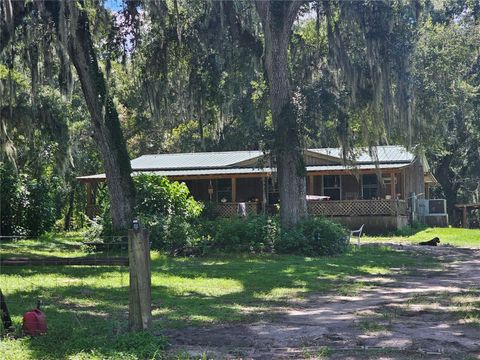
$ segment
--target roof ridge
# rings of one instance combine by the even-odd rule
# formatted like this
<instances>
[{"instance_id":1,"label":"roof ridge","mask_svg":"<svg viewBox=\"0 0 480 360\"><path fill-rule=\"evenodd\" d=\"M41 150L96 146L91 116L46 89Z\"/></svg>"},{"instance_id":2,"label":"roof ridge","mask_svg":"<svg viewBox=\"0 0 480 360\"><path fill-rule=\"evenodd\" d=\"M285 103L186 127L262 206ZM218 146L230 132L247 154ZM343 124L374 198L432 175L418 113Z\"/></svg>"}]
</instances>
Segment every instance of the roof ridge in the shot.
<instances>
[{"instance_id":1,"label":"roof ridge","mask_svg":"<svg viewBox=\"0 0 480 360\"><path fill-rule=\"evenodd\" d=\"M219 154L243 153L261 152L263 153L263 151L262 150L235 150L231 151L212 151L192 152L168 153L148 154L144 154L137 157L138 158L146 156L151 156L180 155L195 155L210 154L214 153Z\"/></svg>"}]
</instances>

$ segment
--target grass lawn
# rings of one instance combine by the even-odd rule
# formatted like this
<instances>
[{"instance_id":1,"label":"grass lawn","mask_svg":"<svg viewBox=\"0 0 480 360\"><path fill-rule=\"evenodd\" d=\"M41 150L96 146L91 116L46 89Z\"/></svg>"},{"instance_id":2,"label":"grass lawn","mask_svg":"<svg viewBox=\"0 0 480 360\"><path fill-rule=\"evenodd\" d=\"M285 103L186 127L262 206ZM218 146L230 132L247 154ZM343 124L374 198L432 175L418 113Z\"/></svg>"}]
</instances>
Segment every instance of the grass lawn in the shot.
<instances>
[{"instance_id":1,"label":"grass lawn","mask_svg":"<svg viewBox=\"0 0 480 360\"><path fill-rule=\"evenodd\" d=\"M232 322L249 322L274 315L275 307L303 297L310 292L334 291L343 294L354 293L367 284L355 282L350 276L373 274L390 274L393 267L407 272L420 263L424 266L435 266L434 259L409 255L384 247L372 247L352 250L342 256L319 258L308 258L296 256L227 256L207 258L169 258L152 251L152 280L154 327L153 333L126 334L128 299L128 268L118 266L46 266L4 267L0 269L0 282L15 324L19 327L22 313L33 307L38 296L43 299L49 328L48 334L36 338L20 337L6 338L0 341L0 353L7 359L56 359L151 358L160 357L166 341L161 335L162 328ZM62 239L57 239L55 248L47 241L24 240L1 247L0 257L18 253L34 256L47 255L63 256L84 255L84 250L75 250L72 244L64 247Z\"/></svg>"},{"instance_id":2,"label":"grass lawn","mask_svg":"<svg viewBox=\"0 0 480 360\"><path fill-rule=\"evenodd\" d=\"M435 237L439 237L441 241L441 245L449 245L461 247L480 247L480 229L447 228L427 228L416 233L410 236L363 236L361 242L378 242L401 243L411 243L415 244L421 241L429 240Z\"/></svg>"}]
</instances>

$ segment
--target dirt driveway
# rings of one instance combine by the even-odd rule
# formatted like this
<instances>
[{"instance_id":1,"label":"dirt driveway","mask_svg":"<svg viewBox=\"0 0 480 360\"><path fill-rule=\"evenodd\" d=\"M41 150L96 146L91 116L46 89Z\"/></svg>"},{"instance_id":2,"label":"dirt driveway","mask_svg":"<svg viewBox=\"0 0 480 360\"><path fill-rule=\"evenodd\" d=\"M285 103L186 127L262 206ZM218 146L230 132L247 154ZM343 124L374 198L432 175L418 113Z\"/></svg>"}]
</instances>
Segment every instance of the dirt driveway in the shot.
<instances>
[{"instance_id":1,"label":"dirt driveway","mask_svg":"<svg viewBox=\"0 0 480 360\"><path fill-rule=\"evenodd\" d=\"M166 335L170 338L172 354L182 352L194 358L207 353L207 358L250 359L307 358L356 359L480 359L480 249L463 249L443 246L434 248L390 244L394 248L404 251L433 255L442 261L443 267L435 270L422 268L421 262L415 271L403 272L399 269L393 275L378 277L352 277L351 282L362 282L369 285L352 296L340 296L336 294L310 295L306 302L287 308L273 309L280 314L269 321L253 323L206 327L194 327L169 331Z\"/></svg>"}]
</instances>

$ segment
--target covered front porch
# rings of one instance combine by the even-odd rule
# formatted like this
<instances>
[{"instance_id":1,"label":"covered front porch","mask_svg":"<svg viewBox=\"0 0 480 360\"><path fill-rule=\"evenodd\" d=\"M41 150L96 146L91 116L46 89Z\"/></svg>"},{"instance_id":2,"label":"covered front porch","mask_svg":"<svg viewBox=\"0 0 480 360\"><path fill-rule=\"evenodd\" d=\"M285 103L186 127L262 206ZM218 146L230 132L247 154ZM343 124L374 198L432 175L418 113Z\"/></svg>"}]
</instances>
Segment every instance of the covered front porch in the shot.
<instances>
[{"instance_id":1,"label":"covered front porch","mask_svg":"<svg viewBox=\"0 0 480 360\"><path fill-rule=\"evenodd\" d=\"M401 170L396 172L377 173L373 172L361 172L356 174L334 173L330 172L325 174L311 173L307 175L307 201L309 214L316 216L324 216L343 222L347 225L354 226L353 218L360 220L364 223L376 223L375 228L383 228L383 224L387 223L389 228L397 228L407 224L407 203L405 194L408 188L405 180L407 175ZM216 215L220 217L230 217L242 215L263 214L273 214L278 211L279 197L275 175L270 173L247 175L243 175L187 178L172 178L172 180L184 182L188 187L192 195L198 200L212 203Z\"/></svg>"}]
</instances>

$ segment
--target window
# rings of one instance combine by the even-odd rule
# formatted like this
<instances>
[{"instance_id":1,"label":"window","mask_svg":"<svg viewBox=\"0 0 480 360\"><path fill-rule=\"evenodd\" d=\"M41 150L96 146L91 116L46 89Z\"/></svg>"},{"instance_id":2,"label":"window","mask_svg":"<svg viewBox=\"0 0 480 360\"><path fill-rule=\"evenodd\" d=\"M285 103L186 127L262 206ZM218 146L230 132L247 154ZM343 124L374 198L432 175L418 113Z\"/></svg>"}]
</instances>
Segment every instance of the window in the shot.
<instances>
[{"instance_id":1,"label":"window","mask_svg":"<svg viewBox=\"0 0 480 360\"><path fill-rule=\"evenodd\" d=\"M217 180L217 201L220 202L230 202L232 201L231 194L232 188L232 184L231 179L221 179Z\"/></svg>"},{"instance_id":2,"label":"window","mask_svg":"<svg viewBox=\"0 0 480 360\"><path fill-rule=\"evenodd\" d=\"M323 177L323 192L325 196L329 196L331 200L340 200L340 176L338 175L326 175L324 176Z\"/></svg>"},{"instance_id":3,"label":"window","mask_svg":"<svg viewBox=\"0 0 480 360\"><path fill-rule=\"evenodd\" d=\"M378 180L376 175L374 174L370 174L366 175L362 175L362 187L363 199L373 199L378 197Z\"/></svg>"},{"instance_id":4,"label":"window","mask_svg":"<svg viewBox=\"0 0 480 360\"><path fill-rule=\"evenodd\" d=\"M394 176L394 193L392 194L392 181L390 174L383 174L382 177L383 183L385 187L385 193L386 195L390 195L392 199L396 198L397 176Z\"/></svg>"}]
</instances>

